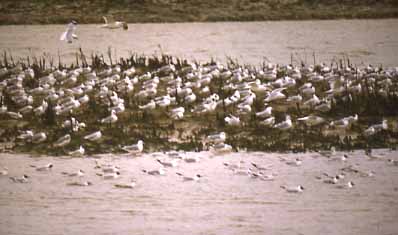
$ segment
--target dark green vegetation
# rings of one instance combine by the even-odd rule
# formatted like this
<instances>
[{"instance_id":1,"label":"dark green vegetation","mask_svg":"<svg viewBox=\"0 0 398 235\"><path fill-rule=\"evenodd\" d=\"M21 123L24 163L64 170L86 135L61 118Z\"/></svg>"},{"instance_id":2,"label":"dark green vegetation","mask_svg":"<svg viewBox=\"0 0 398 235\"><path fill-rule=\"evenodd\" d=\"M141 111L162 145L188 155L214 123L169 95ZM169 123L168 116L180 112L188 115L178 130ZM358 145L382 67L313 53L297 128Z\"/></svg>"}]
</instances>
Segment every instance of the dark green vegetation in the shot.
<instances>
[{"instance_id":1,"label":"dark green vegetation","mask_svg":"<svg viewBox=\"0 0 398 235\"><path fill-rule=\"evenodd\" d=\"M122 19L130 23L141 22L191 22L196 21L200 22L215 21L248 21L281 20L322 19L351 18L387 18L398 17L398 0L392 0L219 0L215 1L211 0L103 0L72 1L68 0L39 0L35 1L25 0L1 0L0 5L0 24L47 24L66 23L73 19L81 23L102 23L102 15L111 15L118 19Z\"/></svg>"},{"instance_id":2,"label":"dark green vegetation","mask_svg":"<svg viewBox=\"0 0 398 235\"><path fill-rule=\"evenodd\" d=\"M227 135L226 143L232 145L234 149L245 148L249 150L274 151L299 151L328 149L332 146L342 149L377 147L386 147L395 148L398 142L397 118L398 114L398 71L381 67L355 68L346 57L329 65L319 64L312 66L306 65L302 62L295 62L295 67L284 66L270 67L266 62L262 68L239 65L237 61L230 60L226 67L217 65L212 61L202 65L189 63L185 60L165 55L148 57L136 55L116 61L110 57L92 55L90 67L86 61L86 56L80 51L76 56L76 63L67 67L61 63L37 58L28 58L20 62L13 61L12 57L5 53L0 63L1 108L7 107L0 114L0 143L7 143L12 151L35 152L49 154L64 154L83 145L87 153L120 152L122 146L135 143L140 139L144 140L145 151L178 149L191 150L202 150L207 148L203 142L209 134L225 131ZM293 128L283 131L271 126L262 125L262 119L255 114L264 110L264 98L268 97L267 92L257 89L262 83L268 91L281 87L277 80L286 76L296 77L296 85L286 87L283 93L288 96L298 95L302 85L311 80L321 103L329 103L331 108L321 111L314 106L303 105L312 97L304 97L302 102L292 105L283 100L270 101L267 105L273 107L272 115L278 123L284 120L287 114L291 116L293 123ZM211 94L218 94L220 102L216 109L202 113L195 111L210 95L201 93L201 88L192 87L192 91L197 95L197 100L189 105L182 96L172 90L170 95L175 97L175 103L166 108L158 107L152 110L144 110L138 107L168 93L167 88L173 89L173 85L162 79L170 75L182 78L182 87L198 82L202 76L212 76L211 82L208 84ZM61 104L61 98L51 101L49 94L62 94L67 98L78 99L87 94L90 100L69 112L57 115L54 110L55 105ZM242 96L239 102L228 106L222 101L237 92L256 94L256 98L251 105L251 111L242 112L240 106L245 100ZM124 100L125 110L117 114L119 120L111 125L99 121L110 114L109 109L113 104L114 91L120 99ZM17 136L27 130L46 133L48 139L35 143L18 140ZM158 94L142 98L138 94L149 81L154 79L160 76L160 82L156 89ZM65 120L70 120L71 116L86 124L86 128L75 132L61 126ZM331 122L356 114L360 117L354 121L343 131L339 131ZM296 119L310 114L316 115L326 119L323 123L311 127ZM15 97L18 93L21 96L34 96L30 111L24 111L20 118L14 115L27 105L25 101L17 104ZM68 133L72 136L72 142L61 148L53 148L53 142ZM365 130L371 125L380 123L385 119L388 125L372 135L366 135ZM185 107L184 118L177 120L171 118L170 111L177 107ZM83 137L100 129L103 135L100 141L92 142L83 139ZM240 117L241 124L234 126L227 126L224 118L231 114ZM119 84L124 84L126 78L130 80L137 79L134 85L134 90L128 92ZM332 81L341 79L340 92L328 93ZM44 113L38 114L34 110L42 104L44 99L49 103ZM74 94L74 89L86 83L83 94ZM276 77L270 79L262 73L276 71ZM34 69L34 77L25 75L28 67ZM107 96L99 97L105 85L109 91ZM235 73L242 73L243 81L236 81ZM49 85L46 81L52 76L58 80ZM127 78L125 71L134 67L134 71ZM69 83L64 82L74 76L78 76L76 81ZM94 81L95 85L89 90L86 85ZM89 66L96 74L83 70ZM59 74L62 70L66 73L62 79ZM175 70L168 69L171 63L175 66ZM41 93L37 93L37 87L42 87ZM361 90L354 89L361 84Z\"/></svg>"}]
</instances>

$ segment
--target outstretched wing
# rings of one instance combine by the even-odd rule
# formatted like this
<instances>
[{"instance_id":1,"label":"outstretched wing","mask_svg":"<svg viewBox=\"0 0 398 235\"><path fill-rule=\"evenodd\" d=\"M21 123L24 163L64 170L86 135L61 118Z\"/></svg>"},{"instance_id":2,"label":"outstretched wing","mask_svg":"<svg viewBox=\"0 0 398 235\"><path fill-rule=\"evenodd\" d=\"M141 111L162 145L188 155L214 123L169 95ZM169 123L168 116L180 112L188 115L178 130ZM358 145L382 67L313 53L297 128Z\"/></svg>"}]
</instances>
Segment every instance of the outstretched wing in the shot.
<instances>
[{"instance_id":1,"label":"outstretched wing","mask_svg":"<svg viewBox=\"0 0 398 235\"><path fill-rule=\"evenodd\" d=\"M63 33L62 34L60 38L61 41L64 41L66 38L67 31L66 31Z\"/></svg>"},{"instance_id":2,"label":"outstretched wing","mask_svg":"<svg viewBox=\"0 0 398 235\"><path fill-rule=\"evenodd\" d=\"M107 19L106 24L111 24L115 23L114 17L110 15L107 17L103 17Z\"/></svg>"},{"instance_id":3,"label":"outstretched wing","mask_svg":"<svg viewBox=\"0 0 398 235\"><path fill-rule=\"evenodd\" d=\"M105 24L108 24L107 18L104 16L103 17Z\"/></svg>"}]
</instances>

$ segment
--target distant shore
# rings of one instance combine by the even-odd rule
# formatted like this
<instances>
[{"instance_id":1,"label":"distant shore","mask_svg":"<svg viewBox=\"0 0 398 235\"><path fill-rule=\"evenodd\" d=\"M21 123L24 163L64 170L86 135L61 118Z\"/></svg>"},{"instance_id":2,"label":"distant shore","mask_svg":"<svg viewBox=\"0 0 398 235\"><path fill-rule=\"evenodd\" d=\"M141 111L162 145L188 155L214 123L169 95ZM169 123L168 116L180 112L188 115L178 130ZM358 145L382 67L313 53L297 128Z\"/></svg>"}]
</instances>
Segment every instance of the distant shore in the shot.
<instances>
[{"instance_id":1,"label":"distant shore","mask_svg":"<svg viewBox=\"0 0 398 235\"><path fill-rule=\"evenodd\" d=\"M40 0L32 2L26 0L16 1L6 0L0 2L0 25L17 24L64 24L75 18L80 24L91 23L103 23L102 16L112 16L117 20L123 20L130 23L165 22L205 22L228 21L257 21L280 20L302 20L325 19L365 19L398 18L398 2L390 0L372 1L367 0L361 1L348 0L344 1L306 0L226 0L213 2L209 0L202 1L142 0L126 0L110 1L103 3L99 1L75 1L71 2L63 0L56 1L50 0Z\"/></svg>"}]
</instances>

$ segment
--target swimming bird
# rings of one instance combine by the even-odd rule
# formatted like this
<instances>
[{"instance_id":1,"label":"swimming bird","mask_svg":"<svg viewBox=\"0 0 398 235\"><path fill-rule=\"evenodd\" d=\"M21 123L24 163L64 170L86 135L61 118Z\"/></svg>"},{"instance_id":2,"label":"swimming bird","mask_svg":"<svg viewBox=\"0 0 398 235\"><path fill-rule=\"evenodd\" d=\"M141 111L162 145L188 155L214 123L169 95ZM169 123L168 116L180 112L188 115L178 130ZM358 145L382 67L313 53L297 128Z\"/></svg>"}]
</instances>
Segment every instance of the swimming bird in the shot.
<instances>
[{"instance_id":1,"label":"swimming bird","mask_svg":"<svg viewBox=\"0 0 398 235\"><path fill-rule=\"evenodd\" d=\"M101 166L103 172L106 173L113 173L118 172L120 171L120 167L112 165L103 165L105 166Z\"/></svg>"},{"instance_id":2,"label":"swimming bird","mask_svg":"<svg viewBox=\"0 0 398 235\"><path fill-rule=\"evenodd\" d=\"M88 181L77 181L73 182L70 182L66 184L69 186L83 186L81 187L89 186L93 185L92 182Z\"/></svg>"},{"instance_id":3,"label":"swimming bird","mask_svg":"<svg viewBox=\"0 0 398 235\"><path fill-rule=\"evenodd\" d=\"M256 169L261 171L268 170L269 170L271 166L260 166L259 164L252 162L251 161L251 165L256 168Z\"/></svg>"},{"instance_id":4,"label":"swimming bird","mask_svg":"<svg viewBox=\"0 0 398 235\"><path fill-rule=\"evenodd\" d=\"M8 175L8 168L4 167L3 168L0 172L0 176L3 176Z\"/></svg>"},{"instance_id":5,"label":"swimming bird","mask_svg":"<svg viewBox=\"0 0 398 235\"><path fill-rule=\"evenodd\" d=\"M337 175L333 177L328 179L325 179L323 182L327 184L337 184L340 178L338 175Z\"/></svg>"},{"instance_id":6,"label":"swimming bird","mask_svg":"<svg viewBox=\"0 0 398 235\"><path fill-rule=\"evenodd\" d=\"M291 193L300 193L304 191L304 187L300 185L296 186L280 186L281 188L286 190L286 192Z\"/></svg>"},{"instance_id":7,"label":"swimming bird","mask_svg":"<svg viewBox=\"0 0 398 235\"><path fill-rule=\"evenodd\" d=\"M160 168L156 170L142 170L143 172L148 174L151 175L164 175L166 174L166 170L165 172L164 168L160 167L162 168Z\"/></svg>"},{"instance_id":8,"label":"swimming bird","mask_svg":"<svg viewBox=\"0 0 398 235\"><path fill-rule=\"evenodd\" d=\"M131 189L135 187L136 186L136 182L133 178L130 183L120 183L114 184L114 187L119 188L127 189Z\"/></svg>"},{"instance_id":9,"label":"swimming bird","mask_svg":"<svg viewBox=\"0 0 398 235\"><path fill-rule=\"evenodd\" d=\"M329 159L332 161L344 161L342 162L347 161L348 157L349 158L347 154L343 154L342 156Z\"/></svg>"},{"instance_id":10,"label":"swimming bird","mask_svg":"<svg viewBox=\"0 0 398 235\"><path fill-rule=\"evenodd\" d=\"M342 189L349 189L354 187L355 185L353 181L349 181L349 182L346 183L348 184L338 185L336 186L337 188Z\"/></svg>"},{"instance_id":11,"label":"swimming bird","mask_svg":"<svg viewBox=\"0 0 398 235\"><path fill-rule=\"evenodd\" d=\"M79 171L75 172L62 172L63 175L66 175L70 177L83 177L85 173L84 171L80 169Z\"/></svg>"},{"instance_id":12,"label":"swimming bird","mask_svg":"<svg viewBox=\"0 0 398 235\"><path fill-rule=\"evenodd\" d=\"M144 146L144 142L141 140L137 140L139 141L135 144L127 146L122 147L122 151L123 150L131 154L137 154L142 153Z\"/></svg>"},{"instance_id":13,"label":"swimming bird","mask_svg":"<svg viewBox=\"0 0 398 235\"><path fill-rule=\"evenodd\" d=\"M302 161L298 158L297 158L293 161L287 161L286 164L289 165L294 166L298 166L302 165Z\"/></svg>"},{"instance_id":14,"label":"swimming bird","mask_svg":"<svg viewBox=\"0 0 398 235\"><path fill-rule=\"evenodd\" d=\"M398 166L398 161L393 159L388 159L387 161L393 165L396 166Z\"/></svg>"},{"instance_id":15,"label":"swimming bird","mask_svg":"<svg viewBox=\"0 0 398 235\"><path fill-rule=\"evenodd\" d=\"M118 172L109 173L105 174L102 175L103 179L115 179L119 177L120 176L120 172L116 171Z\"/></svg>"},{"instance_id":16,"label":"swimming bird","mask_svg":"<svg viewBox=\"0 0 398 235\"><path fill-rule=\"evenodd\" d=\"M178 166L178 159L174 159L170 161L163 160L159 159L157 159L158 164L159 163L164 167L174 167Z\"/></svg>"},{"instance_id":17,"label":"swimming bird","mask_svg":"<svg viewBox=\"0 0 398 235\"><path fill-rule=\"evenodd\" d=\"M53 168L53 164L52 163L48 163L47 165L40 167L36 167L36 170L39 171L48 171L52 169Z\"/></svg>"},{"instance_id":18,"label":"swimming bird","mask_svg":"<svg viewBox=\"0 0 398 235\"><path fill-rule=\"evenodd\" d=\"M99 27L103 28L112 29L123 28L124 30L128 30L128 24L126 22L122 21L115 21L110 17L108 18L104 16L103 17L105 24L104 24Z\"/></svg>"},{"instance_id":19,"label":"swimming bird","mask_svg":"<svg viewBox=\"0 0 398 235\"><path fill-rule=\"evenodd\" d=\"M74 32L76 29L77 22L73 20L68 24L66 31L61 35L60 40L63 41L67 41L68 43L72 43L73 39L78 39L77 35L75 34L74 33Z\"/></svg>"},{"instance_id":20,"label":"swimming bird","mask_svg":"<svg viewBox=\"0 0 398 235\"><path fill-rule=\"evenodd\" d=\"M195 163L200 161L200 157L198 156L186 156L185 158L184 156L184 161L188 163Z\"/></svg>"},{"instance_id":21,"label":"swimming bird","mask_svg":"<svg viewBox=\"0 0 398 235\"><path fill-rule=\"evenodd\" d=\"M175 173L183 178L183 181L199 181L199 180L202 176L199 174L194 175L196 176L186 176L181 173L177 172Z\"/></svg>"},{"instance_id":22,"label":"swimming bird","mask_svg":"<svg viewBox=\"0 0 398 235\"><path fill-rule=\"evenodd\" d=\"M29 182L28 178L30 177L24 174L23 176L19 178L15 177L10 177L11 180L16 183L27 183Z\"/></svg>"}]
</instances>

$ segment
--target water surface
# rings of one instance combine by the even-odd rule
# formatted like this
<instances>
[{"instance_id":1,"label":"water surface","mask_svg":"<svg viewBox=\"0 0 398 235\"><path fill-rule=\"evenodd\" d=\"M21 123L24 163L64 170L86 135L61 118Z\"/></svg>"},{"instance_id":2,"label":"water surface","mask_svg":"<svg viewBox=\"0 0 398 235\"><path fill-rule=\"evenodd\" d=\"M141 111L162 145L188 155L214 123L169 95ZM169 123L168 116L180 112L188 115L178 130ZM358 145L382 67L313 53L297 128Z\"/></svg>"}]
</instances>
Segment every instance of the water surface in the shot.
<instances>
[{"instance_id":1,"label":"water surface","mask_svg":"<svg viewBox=\"0 0 398 235\"><path fill-rule=\"evenodd\" d=\"M387 19L383 20L341 20L307 21L251 22L193 23L153 24L129 24L129 31L117 30L98 29L98 25L78 25L76 33L80 39L72 44L59 41L59 37L65 29L66 25L0 26L0 49L10 50L15 57L46 54L55 57L57 62L58 52L65 63L75 61L75 53L80 46L88 54L95 52L106 54L110 46L117 57L127 56L132 52L149 55L162 51L172 55L206 62L213 58L225 60L227 56L248 64L257 65L267 59L271 61L285 64L290 63L292 54L294 62L303 61L313 63L313 53L316 60L329 63L335 58L340 58L344 55L348 55L354 64L382 64L386 66L396 66L398 62L398 19Z\"/></svg>"},{"instance_id":2,"label":"water surface","mask_svg":"<svg viewBox=\"0 0 398 235\"><path fill-rule=\"evenodd\" d=\"M116 164L121 167L121 178L113 180L105 180L95 174L102 171L94 169L95 159L90 157L72 159L56 157L31 157L27 155L16 155L4 154L0 155L0 166L8 166L10 176L18 176L24 173L31 177L31 182L26 184L13 183L7 176L0 177L0 234L38 234L42 235L49 234L307 234L396 234L398 227L396 220L398 213L398 167L390 165L386 162L387 157L398 160L398 153L384 150L377 153L383 153L383 160L368 160L361 151L348 153L350 157L347 162L331 161L316 153L298 154L234 153L222 156L214 156L208 152L187 154L202 158L199 163L182 163L176 168L168 169L165 176L151 176L142 172L143 169L157 169L159 165L150 153L137 158L129 156L103 155L99 162ZM344 183L350 180L355 182L355 187L349 190L339 189L316 178L324 173L335 174L342 168L351 164L365 173L371 170L375 172L374 177L364 177L354 173L347 173ZM238 163L241 159L245 162L241 165L246 169L253 162L270 168L266 173L276 173L275 181L264 181L246 176L234 174L224 166L223 162ZM94 185L87 187L75 187L65 185L74 180L60 173L64 171L76 171L81 168L87 173L83 179L92 181ZM281 189L280 185L297 185L301 184L306 188L302 194L290 194ZM191 175L199 173L204 177L198 182L184 182L175 172ZM137 180L137 186L133 189L119 189L112 186L116 183L129 182L132 177ZM38 172L29 165L44 165L51 162L55 165L51 172ZM288 166L285 162L279 161L281 157L287 159L302 158L303 164L298 167ZM163 157L161 153L156 157Z\"/></svg>"}]
</instances>

